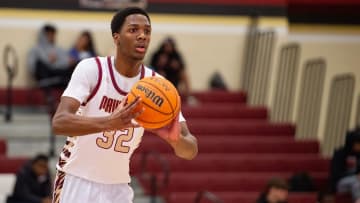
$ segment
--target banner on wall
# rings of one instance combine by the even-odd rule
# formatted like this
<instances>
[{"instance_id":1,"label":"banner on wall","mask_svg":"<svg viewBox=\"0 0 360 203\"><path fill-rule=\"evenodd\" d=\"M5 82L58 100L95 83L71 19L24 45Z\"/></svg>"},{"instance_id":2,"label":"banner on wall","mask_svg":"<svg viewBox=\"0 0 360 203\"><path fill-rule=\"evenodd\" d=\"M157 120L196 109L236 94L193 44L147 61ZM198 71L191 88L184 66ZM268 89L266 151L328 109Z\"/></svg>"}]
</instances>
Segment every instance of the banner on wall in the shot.
<instances>
[{"instance_id":1,"label":"banner on wall","mask_svg":"<svg viewBox=\"0 0 360 203\"><path fill-rule=\"evenodd\" d=\"M147 5L147 0L79 0L79 3L80 7L86 8L99 9L112 9L110 10L117 9L115 10L133 6L139 7L145 9Z\"/></svg>"}]
</instances>

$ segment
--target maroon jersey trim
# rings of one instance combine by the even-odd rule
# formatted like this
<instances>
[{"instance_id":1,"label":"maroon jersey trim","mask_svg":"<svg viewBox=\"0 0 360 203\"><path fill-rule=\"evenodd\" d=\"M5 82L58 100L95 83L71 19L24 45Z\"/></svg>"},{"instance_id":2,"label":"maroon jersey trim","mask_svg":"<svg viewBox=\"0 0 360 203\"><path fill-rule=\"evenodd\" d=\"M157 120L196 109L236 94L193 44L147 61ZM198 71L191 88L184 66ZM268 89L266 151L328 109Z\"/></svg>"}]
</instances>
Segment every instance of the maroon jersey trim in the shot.
<instances>
[{"instance_id":1,"label":"maroon jersey trim","mask_svg":"<svg viewBox=\"0 0 360 203\"><path fill-rule=\"evenodd\" d=\"M95 57L95 60L97 64L98 70L98 78L97 83L95 87L92 91L86 102L85 102L81 105L85 106L96 94L100 86L102 79L102 68L101 63L98 57Z\"/></svg>"},{"instance_id":2,"label":"maroon jersey trim","mask_svg":"<svg viewBox=\"0 0 360 203\"><path fill-rule=\"evenodd\" d=\"M116 82L114 75L114 73L112 67L111 57L107 57L108 66L110 74L111 79L114 87L120 94L124 96L128 94L129 93L125 91L120 88ZM140 79L144 78L145 74L145 69L143 64L141 67L141 72Z\"/></svg>"}]
</instances>

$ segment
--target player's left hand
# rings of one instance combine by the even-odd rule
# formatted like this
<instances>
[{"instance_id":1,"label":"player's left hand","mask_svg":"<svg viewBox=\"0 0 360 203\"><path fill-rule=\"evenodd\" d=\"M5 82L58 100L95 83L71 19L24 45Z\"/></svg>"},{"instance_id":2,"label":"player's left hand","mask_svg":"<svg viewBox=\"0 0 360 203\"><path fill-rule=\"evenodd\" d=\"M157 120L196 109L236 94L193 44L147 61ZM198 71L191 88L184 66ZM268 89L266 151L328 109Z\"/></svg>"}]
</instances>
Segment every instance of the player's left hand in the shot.
<instances>
[{"instance_id":1,"label":"player's left hand","mask_svg":"<svg viewBox=\"0 0 360 203\"><path fill-rule=\"evenodd\" d=\"M177 115L173 120L171 123L164 127L157 129L153 129L149 130L149 131L154 133L165 140L169 142L174 142L178 141L180 134L180 130L179 115Z\"/></svg>"}]
</instances>

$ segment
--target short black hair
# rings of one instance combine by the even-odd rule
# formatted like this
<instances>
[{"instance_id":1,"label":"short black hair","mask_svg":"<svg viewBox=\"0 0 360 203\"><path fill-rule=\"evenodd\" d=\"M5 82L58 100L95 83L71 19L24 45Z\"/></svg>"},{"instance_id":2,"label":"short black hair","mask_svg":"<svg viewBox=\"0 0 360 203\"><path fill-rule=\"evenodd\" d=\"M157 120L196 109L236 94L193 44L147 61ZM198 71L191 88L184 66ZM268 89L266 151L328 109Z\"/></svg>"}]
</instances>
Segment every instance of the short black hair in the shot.
<instances>
[{"instance_id":1,"label":"short black hair","mask_svg":"<svg viewBox=\"0 0 360 203\"><path fill-rule=\"evenodd\" d=\"M56 33L56 27L54 25L50 24L45 24L43 27L43 31L46 32L51 32Z\"/></svg>"},{"instance_id":2,"label":"short black hair","mask_svg":"<svg viewBox=\"0 0 360 203\"><path fill-rule=\"evenodd\" d=\"M274 188L288 190L289 188L287 181L281 178L277 177L274 177L270 179L267 183L267 189L270 190L270 188Z\"/></svg>"},{"instance_id":3,"label":"short black hair","mask_svg":"<svg viewBox=\"0 0 360 203\"><path fill-rule=\"evenodd\" d=\"M39 161L43 161L48 162L49 159L48 156L47 156L44 154L39 154L35 156L31 161L33 164Z\"/></svg>"},{"instance_id":4,"label":"short black hair","mask_svg":"<svg viewBox=\"0 0 360 203\"><path fill-rule=\"evenodd\" d=\"M111 23L111 30L112 34L118 32L122 27L127 16L134 14L140 14L146 16L150 23L150 18L146 11L140 8L136 7L129 7L127 8L126 8L117 12L113 17Z\"/></svg>"}]
</instances>

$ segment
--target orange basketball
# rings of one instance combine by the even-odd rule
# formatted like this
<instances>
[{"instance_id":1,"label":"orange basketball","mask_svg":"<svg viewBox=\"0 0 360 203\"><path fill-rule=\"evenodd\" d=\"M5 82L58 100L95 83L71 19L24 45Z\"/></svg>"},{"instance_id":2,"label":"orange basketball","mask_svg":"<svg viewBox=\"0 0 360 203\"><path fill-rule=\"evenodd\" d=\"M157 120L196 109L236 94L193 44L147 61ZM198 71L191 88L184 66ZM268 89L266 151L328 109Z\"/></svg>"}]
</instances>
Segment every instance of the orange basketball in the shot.
<instances>
[{"instance_id":1,"label":"orange basketball","mask_svg":"<svg viewBox=\"0 0 360 203\"><path fill-rule=\"evenodd\" d=\"M141 115L136 118L136 121L145 128L150 129L155 129L160 128L170 123L178 114L180 110L181 103L179 95L175 87L167 79L160 77L154 76L152 77L147 77L140 80L132 87L128 95L128 101L129 103L133 101L138 94L142 99L142 104L145 109Z\"/></svg>"}]
</instances>

